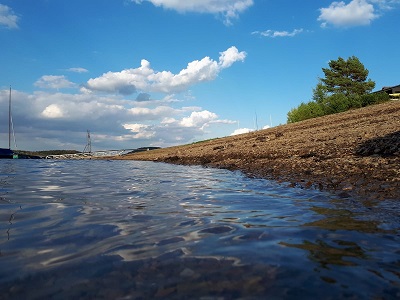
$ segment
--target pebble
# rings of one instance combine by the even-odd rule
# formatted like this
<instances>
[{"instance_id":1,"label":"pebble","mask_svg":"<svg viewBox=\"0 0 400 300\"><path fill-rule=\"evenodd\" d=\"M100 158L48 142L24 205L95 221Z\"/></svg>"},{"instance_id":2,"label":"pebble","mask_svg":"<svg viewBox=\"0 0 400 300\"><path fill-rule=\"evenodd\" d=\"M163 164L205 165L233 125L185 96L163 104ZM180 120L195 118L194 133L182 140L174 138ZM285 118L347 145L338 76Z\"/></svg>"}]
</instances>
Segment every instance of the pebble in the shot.
<instances>
[{"instance_id":1,"label":"pebble","mask_svg":"<svg viewBox=\"0 0 400 300\"><path fill-rule=\"evenodd\" d=\"M195 273L194 271L188 268L185 268L180 274L181 277L192 277Z\"/></svg>"}]
</instances>

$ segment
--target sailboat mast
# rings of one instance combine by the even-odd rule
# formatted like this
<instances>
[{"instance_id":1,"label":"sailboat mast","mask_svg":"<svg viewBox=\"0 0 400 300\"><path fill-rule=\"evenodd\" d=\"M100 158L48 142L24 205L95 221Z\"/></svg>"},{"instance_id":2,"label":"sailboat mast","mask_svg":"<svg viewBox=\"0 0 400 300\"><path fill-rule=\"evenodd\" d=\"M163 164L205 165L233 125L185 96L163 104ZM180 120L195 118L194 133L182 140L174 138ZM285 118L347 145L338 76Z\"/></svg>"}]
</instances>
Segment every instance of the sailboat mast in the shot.
<instances>
[{"instance_id":1,"label":"sailboat mast","mask_svg":"<svg viewBox=\"0 0 400 300\"><path fill-rule=\"evenodd\" d=\"M8 123L9 127L9 149L11 149L11 86L10 84L9 99L9 125Z\"/></svg>"}]
</instances>

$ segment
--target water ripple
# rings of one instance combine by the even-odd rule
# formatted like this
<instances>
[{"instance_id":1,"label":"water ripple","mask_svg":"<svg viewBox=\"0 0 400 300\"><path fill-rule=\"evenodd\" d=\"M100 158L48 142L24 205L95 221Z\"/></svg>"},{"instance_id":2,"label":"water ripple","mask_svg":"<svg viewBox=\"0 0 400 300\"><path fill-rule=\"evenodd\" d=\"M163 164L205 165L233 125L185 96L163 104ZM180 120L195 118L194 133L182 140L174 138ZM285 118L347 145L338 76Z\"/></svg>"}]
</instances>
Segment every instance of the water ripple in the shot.
<instances>
[{"instance_id":1,"label":"water ripple","mask_svg":"<svg viewBox=\"0 0 400 300\"><path fill-rule=\"evenodd\" d=\"M268 180L246 178L240 173L223 170L129 161L60 161L38 160L1 160L0 166L0 294L7 298L75 298L84 292L87 298L165 298L179 299L192 297L257 298L269 296L273 298L325 298L327 288L331 298L370 298L379 297L394 298L400 296L399 205L394 202L380 201L367 206L356 199L341 199L329 194L317 191L292 188Z\"/></svg>"}]
</instances>

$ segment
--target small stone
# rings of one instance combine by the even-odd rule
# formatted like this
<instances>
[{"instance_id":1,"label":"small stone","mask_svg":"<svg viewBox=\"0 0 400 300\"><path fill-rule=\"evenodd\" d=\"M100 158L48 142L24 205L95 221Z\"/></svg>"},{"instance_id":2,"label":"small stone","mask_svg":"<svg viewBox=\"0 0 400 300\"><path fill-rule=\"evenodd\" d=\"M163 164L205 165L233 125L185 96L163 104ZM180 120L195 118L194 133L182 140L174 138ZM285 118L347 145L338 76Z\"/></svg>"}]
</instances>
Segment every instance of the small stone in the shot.
<instances>
[{"instance_id":1,"label":"small stone","mask_svg":"<svg viewBox=\"0 0 400 300\"><path fill-rule=\"evenodd\" d=\"M180 274L181 277L192 277L195 273L194 271L188 268L185 268Z\"/></svg>"},{"instance_id":2,"label":"small stone","mask_svg":"<svg viewBox=\"0 0 400 300\"><path fill-rule=\"evenodd\" d=\"M167 288L159 289L155 295L155 297L162 298L166 297L170 295L176 291L176 288L174 287L169 287L171 288Z\"/></svg>"},{"instance_id":3,"label":"small stone","mask_svg":"<svg viewBox=\"0 0 400 300\"><path fill-rule=\"evenodd\" d=\"M223 150L224 148L224 146L217 146L212 149L214 150Z\"/></svg>"},{"instance_id":4,"label":"small stone","mask_svg":"<svg viewBox=\"0 0 400 300\"><path fill-rule=\"evenodd\" d=\"M342 192L337 195L341 198L349 198L352 196L348 193L346 192Z\"/></svg>"},{"instance_id":5,"label":"small stone","mask_svg":"<svg viewBox=\"0 0 400 300\"><path fill-rule=\"evenodd\" d=\"M341 189L344 191L348 191L353 190L353 186L351 185L347 185Z\"/></svg>"}]
</instances>

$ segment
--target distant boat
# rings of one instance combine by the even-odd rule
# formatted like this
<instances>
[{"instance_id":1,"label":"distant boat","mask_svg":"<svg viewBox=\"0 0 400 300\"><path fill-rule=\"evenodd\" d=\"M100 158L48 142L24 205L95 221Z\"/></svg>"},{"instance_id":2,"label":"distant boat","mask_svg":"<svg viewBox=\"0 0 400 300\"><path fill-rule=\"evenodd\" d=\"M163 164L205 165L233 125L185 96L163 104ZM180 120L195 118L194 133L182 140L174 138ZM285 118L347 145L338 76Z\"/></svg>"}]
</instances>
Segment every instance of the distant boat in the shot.
<instances>
[{"instance_id":1,"label":"distant boat","mask_svg":"<svg viewBox=\"0 0 400 300\"><path fill-rule=\"evenodd\" d=\"M9 98L9 104L8 123L8 130L9 128L8 135L8 148L0 148L0 159L12 159L19 158L18 154L11 150L11 132L12 128L11 103L11 87L10 85Z\"/></svg>"},{"instance_id":2,"label":"distant boat","mask_svg":"<svg viewBox=\"0 0 400 300\"><path fill-rule=\"evenodd\" d=\"M14 157L15 154L14 153L12 150L5 148L0 148L0 159L8 159L17 158L19 157Z\"/></svg>"}]
</instances>

